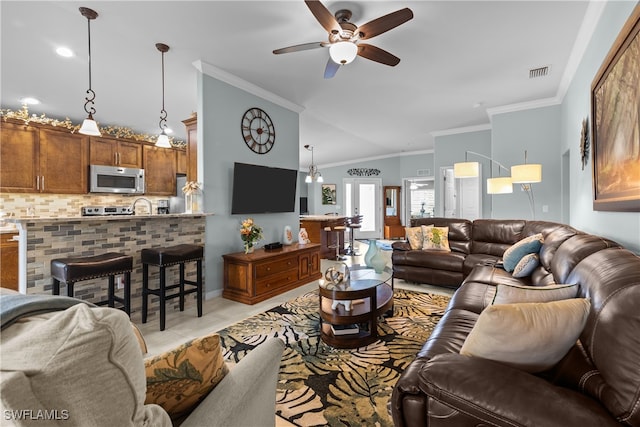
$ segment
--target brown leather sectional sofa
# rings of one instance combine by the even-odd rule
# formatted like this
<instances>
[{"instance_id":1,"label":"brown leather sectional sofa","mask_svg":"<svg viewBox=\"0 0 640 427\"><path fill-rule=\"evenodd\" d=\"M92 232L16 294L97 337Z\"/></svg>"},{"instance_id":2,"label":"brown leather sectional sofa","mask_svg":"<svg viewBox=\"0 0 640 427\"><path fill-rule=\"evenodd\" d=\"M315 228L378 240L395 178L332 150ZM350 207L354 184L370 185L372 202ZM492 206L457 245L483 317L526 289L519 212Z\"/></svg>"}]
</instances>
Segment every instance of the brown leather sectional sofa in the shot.
<instances>
[{"instance_id":1,"label":"brown leather sectional sofa","mask_svg":"<svg viewBox=\"0 0 640 427\"><path fill-rule=\"evenodd\" d=\"M433 218L423 223L450 227L450 244L454 251L450 255L407 251L402 243L394 243L394 275L405 279L458 287L440 322L415 359L404 372L394 388L391 403L394 426L457 426L640 426L640 258L611 240L584 233L562 224L534 221L466 220ZM531 374L491 360L460 355L460 349L483 309L491 304L497 284L547 284L554 283L579 283L578 297L590 298L591 310L578 341L565 357L550 370L537 374ZM538 269L527 280L517 279L493 264L510 244L541 231L544 237ZM422 271L419 264L419 259L425 260Z\"/></svg>"}]
</instances>

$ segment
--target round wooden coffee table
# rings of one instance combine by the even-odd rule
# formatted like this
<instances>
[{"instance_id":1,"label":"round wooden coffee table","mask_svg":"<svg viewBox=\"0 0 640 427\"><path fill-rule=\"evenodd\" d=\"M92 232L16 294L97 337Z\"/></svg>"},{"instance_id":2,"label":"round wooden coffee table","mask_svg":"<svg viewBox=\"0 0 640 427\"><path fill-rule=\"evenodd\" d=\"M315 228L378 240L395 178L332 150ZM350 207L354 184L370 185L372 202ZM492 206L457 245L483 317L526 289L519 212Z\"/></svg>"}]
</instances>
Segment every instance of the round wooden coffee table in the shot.
<instances>
[{"instance_id":1,"label":"round wooden coffee table","mask_svg":"<svg viewBox=\"0 0 640 427\"><path fill-rule=\"evenodd\" d=\"M391 277L391 271L387 268L380 275L372 269L352 269L349 287L345 290L328 289L326 284L320 284L319 289L320 323L321 339L328 345L338 348L356 348L370 344L378 339L377 328L377 318L393 308L393 286L388 283ZM346 311L344 302L351 302L351 311ZM347 327L349 331L340 331L340 327ZM342 302L335 307L335 299Z\"/></svg>"}]
</instances>

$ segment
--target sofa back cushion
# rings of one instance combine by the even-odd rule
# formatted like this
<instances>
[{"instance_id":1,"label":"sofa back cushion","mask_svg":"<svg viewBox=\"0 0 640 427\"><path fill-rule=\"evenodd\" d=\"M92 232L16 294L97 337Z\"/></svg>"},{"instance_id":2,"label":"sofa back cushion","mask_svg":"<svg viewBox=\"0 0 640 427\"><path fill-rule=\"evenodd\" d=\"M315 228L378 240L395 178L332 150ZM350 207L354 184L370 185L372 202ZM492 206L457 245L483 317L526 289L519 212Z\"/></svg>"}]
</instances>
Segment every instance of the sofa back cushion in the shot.
<instances>
[{"instance_id":1,"label":"sofa back cushion","mask_svg":"<svg viewBox=\"0 0 640 427\"><path fill-rule=\"evenodd\" d=\"M120 310L108 308L92 308L84 304L79 304L63 311L32 316L21 319L2 331L0 350L2 389L12 392L2 394L2 410L22 410L45 411L58 410L58 417L67 417L62 424L70 426L104 425L123 426L170 426L171 422L166 412L158 405L144 405L146 381L141 351L127 315Z\"/></svg>"},{"instance_id":2,"label":"sofa back cushion","mask_svg":"<svg viewBox=\"0 0 640 427\"><path fill-rule=\"evenodd\" d=\"M586 256L579 262L568 277L566 283L577 283L580 287L579 296L590 298L591 310L584 329L579 339L583 352L573 352L574 359L578 353L585 357L584 363L564 363L560 373L560 381L565 383L573 381L572 386L598 399L618 420L630 425L640 425L640 333L640 257L625 249L619 248L607 248ZM564 252L567 242L558 249L558 255ZM576 241L586 241L583 236Z\"/></svg>"},{"instance_id":3,"label":"sofa back cushion","mask_svg":"<svg viewBox=\"0 0 640 427\"><path fill-rule=\"evenodd\" d=\"M557 249L551 261L549 269L552 273L556 283L572 283L567 281L570 274L577 265L579 263L591 254L607 248L616 247L620 247L618 244L608 239L602 238L594 235L579 233L563 241ZM543 259L547 254L543 252Z\"/></svg>"},{"instance_id":4,"label":"sofa back cushion","mask_svg":"<svg viewBox=\"0 0 640 427\"><path fill-rule=\"evenodd\" d=\"M449 245L451 251L465 254L469 254L471 248L472 222L464 219L450 218L418 218L410 220L412 227L424 225L426 226L431 225L438 227L449 227L448 235Z\"/></svg>"},{"instance_id":5,"label":"sofa back cushion","mask_svg":"<svg viewBox=\"0 0 640 427\"><path fill-rule=\"evenodd\" d=\"M493 255L497 257L501 257L506 249L521 239L521 233L525 225L525 221L521 220L502 220L478 219L473 222L471 253L480 253Z\"/></svg>"}]
</instances>

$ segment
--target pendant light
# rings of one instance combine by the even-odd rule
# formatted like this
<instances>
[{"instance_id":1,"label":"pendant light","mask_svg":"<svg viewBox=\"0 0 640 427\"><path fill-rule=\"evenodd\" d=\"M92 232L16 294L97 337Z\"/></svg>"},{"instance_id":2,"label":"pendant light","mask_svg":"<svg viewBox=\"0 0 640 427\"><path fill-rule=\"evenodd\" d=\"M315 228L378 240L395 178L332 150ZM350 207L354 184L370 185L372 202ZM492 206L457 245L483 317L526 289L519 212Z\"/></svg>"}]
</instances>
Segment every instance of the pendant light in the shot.
<instances>
[{"instance_id":1,"label":"pendant light","mask_svg":"<svg viewBox=\"0 0 640 427\"><path fill-rule=\"evenodd\" d=\"M314 163L313 154L314 147L310 145L306 145L303 147L311 152L312 159L309 171L305 179L305 183L310 183L314 182L323 183L324 181L322 176L318 168Z\"/></svg>"},{"instance_id":2,"label":"pendant light","mask_svg":"<svg viewBox=\"0 0 640 427\"><path fill-rule=\"evenodd\" d=\"M161 43L156 43L156 48L161 52L162 56L162 109L160 114L160 118L159 125L161 132L157 139L156 143L156 147L165 148L171 148L171 143L170 145L169 139L166 133L166 123L167 113L165 109L165 105L164 76L164 54L169 50L169 46L165 44Z\"/></svg>"},{"instance_id":3,"label":"pendant light","mask_svg":"<svg viewBox=\"0 0 640 427\"><path fill-rule=\"evenodd\" d=\"M90 22L98 17L98 13L91 9L84 7L80 7L79 10L82 16L87 17L88 29L88 51L89 73L89 87L86 93L85 103L84 108L88 115L78 132L82 134L93 136L101 136L98 126L93 117L93 115L96 111L94 107L95 92L92 90L91 79L91 39Z\"/></svg>"}]
</instances>

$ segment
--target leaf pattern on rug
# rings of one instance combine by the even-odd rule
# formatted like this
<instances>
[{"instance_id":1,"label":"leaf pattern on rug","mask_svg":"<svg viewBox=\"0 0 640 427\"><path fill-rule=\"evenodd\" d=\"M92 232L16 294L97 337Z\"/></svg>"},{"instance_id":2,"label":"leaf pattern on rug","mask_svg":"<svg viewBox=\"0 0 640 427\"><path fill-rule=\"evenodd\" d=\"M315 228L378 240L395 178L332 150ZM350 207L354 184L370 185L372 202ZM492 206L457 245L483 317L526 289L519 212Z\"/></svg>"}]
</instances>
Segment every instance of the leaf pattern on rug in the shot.
<instances>
[{"instance_id":1,"label":"leaf pattern on rug","mask_svg":"<svg viewBox=\"0 0 640 427\"><path fill-rule=\"evenodd\" d=\"M442 316L450 297L396 289L394 293L394 316L381 318L378 323L378 340L369 345L354 349L336 349L324 343L320 338L318 307L319 299L316 291L309 292L286 303L233 325L219 332L226 360L237 361L269 337L279 337L286 345L281 362L277 391L276 413L296 426L393 426L387 407L393 388L400 375L421 349Z\"/></svg>"}]
</instances>

